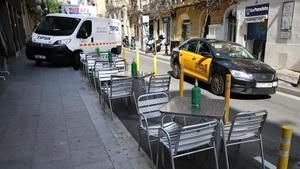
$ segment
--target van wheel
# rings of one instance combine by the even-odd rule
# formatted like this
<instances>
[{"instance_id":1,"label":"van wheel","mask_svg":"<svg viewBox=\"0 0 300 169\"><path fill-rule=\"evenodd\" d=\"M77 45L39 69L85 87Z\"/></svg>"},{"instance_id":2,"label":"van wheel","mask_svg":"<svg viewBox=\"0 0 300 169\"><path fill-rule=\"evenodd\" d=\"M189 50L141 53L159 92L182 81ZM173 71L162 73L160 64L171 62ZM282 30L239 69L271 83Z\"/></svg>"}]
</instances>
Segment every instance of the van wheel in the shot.
<instances>
[{"instance_id":1,"label":"van wheel","mask_svg":"<svg viewBox=\"0 0 300 169\"><path fill-rule=\"evenodd\" d=\"M211 85L210 83L212 93L216 94L214 95L218 95L220 96L224 94L224 88L225 88L224 81L223 77L220 74L216 73L215 73L212 78L211 81Z\"/></svg>"},{"instance_id":2,"label":"van wheel","mask_svg":"<svg viewBox=\"0 0 300 169\"><path fill-rule=\"evenodd\" d=\"M75 52L73 59L73 64L72 62L74 70L78 70L80 67L80 54L78 51L76 54Z\"/></svg>"},{"instance_id":3,"label":"van wheel","mask_svg":"<svg viewBox=\"0 0 300 169\"><path fill-rule=\"evenodd\" d=\"M36 60L35 62L37 66L41 66L42 65L42 61L40 60Z\"/></svg>"}]
</instances>

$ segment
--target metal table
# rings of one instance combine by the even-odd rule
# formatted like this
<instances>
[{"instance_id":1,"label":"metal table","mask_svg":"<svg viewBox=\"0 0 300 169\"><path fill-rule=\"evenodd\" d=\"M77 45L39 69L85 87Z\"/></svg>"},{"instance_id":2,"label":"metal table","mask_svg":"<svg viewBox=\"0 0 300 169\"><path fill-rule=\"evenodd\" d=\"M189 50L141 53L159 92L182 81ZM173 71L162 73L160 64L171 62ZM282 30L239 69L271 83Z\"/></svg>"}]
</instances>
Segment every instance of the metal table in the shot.
<instances>
[{"instance_id":1,"label":"metal table","mask_svg":"<svg viewBox=\"0 0 300 169\"><path fill-rule=\"evenodd\" d=\"M175 97L170 100L167 104L160 109L160 112L164 115L170 115L181 116L192 117L213 118L219 120L220 120L224 117L225 111L225 101L223 100L215 99L201 98L201 103L200 108L194 108L191 104L191 97L182 97L178 96L180 97Z\"/></svg>"}]
</instances>

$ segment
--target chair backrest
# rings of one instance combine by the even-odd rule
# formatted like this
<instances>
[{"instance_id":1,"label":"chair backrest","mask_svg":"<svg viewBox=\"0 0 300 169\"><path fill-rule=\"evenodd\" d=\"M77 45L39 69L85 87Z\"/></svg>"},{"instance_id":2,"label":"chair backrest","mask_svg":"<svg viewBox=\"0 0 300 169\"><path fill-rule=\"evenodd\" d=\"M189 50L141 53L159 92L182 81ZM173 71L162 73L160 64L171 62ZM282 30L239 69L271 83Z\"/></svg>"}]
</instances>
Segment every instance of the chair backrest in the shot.
<instances>
[{"instance_id":1,"label":"chair backrest","mask_svg":"<svg viewBox=\"0 0 300 169\"><path fill-rule=\"evenodd\" d=\"M234 117L228 136L227 141L240 140L241 140L258 136L260 136L261 133L265 122L267 117L267 111L263 110L262 111L252 112L243 112L239 113Z\"/></svg>"},{"instance_id":2,"label":"chair backrest","mask_svg":"<svg viewBox=\"0 0 300 169\"><path fill-rule=\"evenodd\" d=\"M186 126L181 128L180 132L176 135L177 137L176 143L175 145L175 149L174 153L185 151L196 148L201 146L208 145L213 146L214 142L216 138L216 131L218 127L219 124L217 120L213 120L211 121L199 124Z\"/></svg>"},{"instance_id":3,"label":"chair backrest","mask_svg":"<svg viewBox=\"0 0 300 169\"><path fill-rule=\"evenodd\" d=\"M133 81L131 77L117 77L111 76L110 91L110 97L113 98L119 98L123 97L132 96L133 94Z\"/></svg>"},{"instance_id":4,"label":"chair backrest","mask_svg":"<svg viewBox=\"0 0 300 169\"><path fill-rule=\"evenodd\" d=\"M115 58L113 61L113 62L115 66L119 71L119 72L123 72L126 71L126 67L124 59L120 58Z\"/></svg>"},{"instance_id":5,"label":"chair backrest","mask_svg":"<svg viewBox=\"0 0 300 169\"><path fill-rule=\"evenodd\" d=\"M149 82L148 94L149 93L166 92L168 93L169 92L169 88L171 79L170 75L166 74L168 75L161 75L151 76Z\"/></svg>"},{"instance_id":6,"label":"chair backrest","mask_svg":"<svg viewBox=\"0 0 300 169\"><path fill-rule=\"evenodd\" d=\"M97 75L96 75L98 78L99 82L109 81L111 80L111 76L118 73L119 71L115 68L106 68L108 69L99 70L97 71ZM101 83L100 84L101 86Z\"/></svg>"},{"instance_id":7,"label":"chair backrest","mask_svg":"<svg viewBox=\"0 0 300 169\"><path fill-rule=\"evenodd\" d=\"M160 110L165 104L169 102L169 96L165 93L155 93L151 94L146 94L139 96L137 104L137 112L144 115L145 117L145 118L149 119L159 117L161 116Z\"/></svg>"}]
</instances>

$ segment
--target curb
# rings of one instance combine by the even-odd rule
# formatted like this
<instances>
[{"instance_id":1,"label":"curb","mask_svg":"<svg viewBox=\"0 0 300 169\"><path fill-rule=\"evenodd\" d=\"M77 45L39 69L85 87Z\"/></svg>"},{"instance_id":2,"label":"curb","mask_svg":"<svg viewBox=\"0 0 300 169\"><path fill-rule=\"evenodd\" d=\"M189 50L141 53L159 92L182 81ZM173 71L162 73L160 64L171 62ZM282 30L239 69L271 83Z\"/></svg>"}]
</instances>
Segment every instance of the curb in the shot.
<instances>
[{"instance_id":1,"label":"curb","mask_svg":"<svg viewBox=\"0 0 300 169\"><path fill-rule=\"evenodd\" d=\"M277 89L278 92L280 92L284 93L298 97L300 97L300 90L295 89L283 86L278 86Z\"/></svg>"}]
</instances>

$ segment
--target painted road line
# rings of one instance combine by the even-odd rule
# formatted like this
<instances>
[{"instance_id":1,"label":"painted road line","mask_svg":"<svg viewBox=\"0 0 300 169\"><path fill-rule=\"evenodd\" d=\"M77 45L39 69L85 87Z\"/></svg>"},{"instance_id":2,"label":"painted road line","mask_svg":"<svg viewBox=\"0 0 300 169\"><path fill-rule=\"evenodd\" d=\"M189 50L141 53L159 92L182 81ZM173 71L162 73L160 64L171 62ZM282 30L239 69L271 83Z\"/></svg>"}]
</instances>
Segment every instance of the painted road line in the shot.
<instances>
[{"instance_id":1,"label":"painted road line","mask_svg":"<svg viewBox=\"0 0 300 169\"><path fill-rule=\"evenodd\" d=\"M276 166L272 164L266 160L264 160L265 167L269 168L270 169L276 169ZM262 163L261 156L257 156L253 158L255 160L261 164Z\"/></svg>"},{"instance_id":2,"label":"painted road line","mask_svg":"<svg viewBox=\"0 0 300 169\"><path fill-rule=\"evenodd\" d=\"M300 97L299 97L292 95L280 92L276 91L276 95L277 94L293 99L298 100L300 101Z\"/></svg>"}]
</instances>

